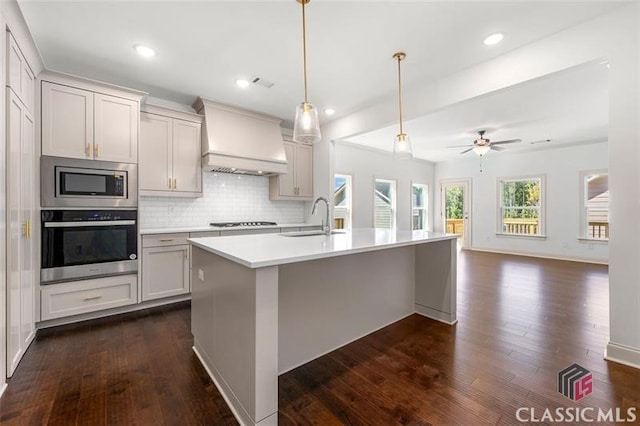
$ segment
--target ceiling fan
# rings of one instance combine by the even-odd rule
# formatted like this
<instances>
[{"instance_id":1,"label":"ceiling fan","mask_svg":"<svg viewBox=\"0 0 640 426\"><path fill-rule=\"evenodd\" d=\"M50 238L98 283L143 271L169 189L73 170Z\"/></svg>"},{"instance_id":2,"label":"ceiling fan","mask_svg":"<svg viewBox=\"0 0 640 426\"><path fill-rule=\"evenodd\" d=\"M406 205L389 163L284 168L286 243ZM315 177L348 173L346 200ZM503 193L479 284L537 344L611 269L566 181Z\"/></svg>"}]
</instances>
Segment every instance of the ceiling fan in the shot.
<instances>
[{"instance_id":1,"label":"ceiling fan","mask_svg":"<svg viewBox=\"0 0 640 426\"><path fill-rule=\"evenodd\" d=\"M475 140L472 145L463 145L451 146L447 148L453 148L466 147L468 148L459 153L464 154L468 152L473 150L477 155L482 156L490 150L502 151L501 150L505 149L496 145L500 145L521 142L521 139L515 139L492 142L488 138L484 138L485 130L479 130L478 132L479 138Z\"/></svg>"}]
</instances>

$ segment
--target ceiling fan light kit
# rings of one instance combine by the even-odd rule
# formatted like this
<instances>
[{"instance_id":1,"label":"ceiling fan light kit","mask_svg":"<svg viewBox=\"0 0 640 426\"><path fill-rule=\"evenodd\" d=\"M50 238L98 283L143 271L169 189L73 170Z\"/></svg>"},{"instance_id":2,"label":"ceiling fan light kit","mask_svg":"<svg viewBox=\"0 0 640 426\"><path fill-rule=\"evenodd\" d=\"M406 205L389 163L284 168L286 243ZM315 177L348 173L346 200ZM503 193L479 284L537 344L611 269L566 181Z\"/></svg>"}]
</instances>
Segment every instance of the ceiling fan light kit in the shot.
<instances>
[{"instance_id":1,"label":"ceiling fan light kit","mask_svg":"<svg viewBox=\"0 0 640 426\"><path fill-rule=\"evenodd\" d=\"M321 139L321 135L319 122L317 108L308 102L307 79L307 66L306 43L306 25L305 6L312 0L295 0L302 5L302 33L303 55L304 100L303 102L296 107L296 113L294 123L293 141L307 143L318 143Z\"/></svg>"},{"instance_id":2,"label":"ceiling fan light kit","mask_svg":"<svg viewBox=\"0 0 640 426\"><path fill-rule=\"evenodd\" d=\"M412 148L409 136L403 132L402 113L402 99L401 76L401 61L406 58L406 54L402 52L398 52L393 55L393 59L397 61L398 71L398 91L399 113L399 132L394 139L393 148L393 153L394 159L403 160L409 160L413 158Z\"/></svg>"}]
</instances>

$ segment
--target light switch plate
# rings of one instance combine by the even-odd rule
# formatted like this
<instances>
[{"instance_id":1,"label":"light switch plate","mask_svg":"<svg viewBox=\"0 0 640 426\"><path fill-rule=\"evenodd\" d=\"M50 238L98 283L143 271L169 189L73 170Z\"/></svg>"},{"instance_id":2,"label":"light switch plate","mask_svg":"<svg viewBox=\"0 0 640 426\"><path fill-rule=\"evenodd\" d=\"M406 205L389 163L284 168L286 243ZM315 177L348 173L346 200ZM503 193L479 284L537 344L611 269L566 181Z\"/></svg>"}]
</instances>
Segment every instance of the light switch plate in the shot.
<instances>
[{"instance_id":1,"label":"light switch plate","mask_svg":"<svg viewBox=\"0 0 640 426\"><path fill-rule=\"evenodd\" d=\"M204 281L204 270L200 269L198 269L198 276L199 280Z\"/></svg>"}]
</instances>

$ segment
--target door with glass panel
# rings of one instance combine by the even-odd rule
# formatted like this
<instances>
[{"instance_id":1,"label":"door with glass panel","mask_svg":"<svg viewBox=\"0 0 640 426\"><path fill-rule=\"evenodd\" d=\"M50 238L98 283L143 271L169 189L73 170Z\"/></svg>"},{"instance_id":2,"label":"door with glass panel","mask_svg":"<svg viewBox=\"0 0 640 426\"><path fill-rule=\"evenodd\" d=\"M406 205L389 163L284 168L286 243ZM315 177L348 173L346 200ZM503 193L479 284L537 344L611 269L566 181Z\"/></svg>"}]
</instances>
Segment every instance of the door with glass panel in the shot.
<instances>
[{"instance_id":1,"label":"door with glass panel","mask_svg":"<svg viewBox=\"0 0 640 426\"><path fill-rule=\"evenodd\" d=\"M467 248L471 246L470 184L469 180L441 182L441 215L443 223L442 225L444 232L458 235L458 243L461 248Z\"/></svg>"}]
</instances>

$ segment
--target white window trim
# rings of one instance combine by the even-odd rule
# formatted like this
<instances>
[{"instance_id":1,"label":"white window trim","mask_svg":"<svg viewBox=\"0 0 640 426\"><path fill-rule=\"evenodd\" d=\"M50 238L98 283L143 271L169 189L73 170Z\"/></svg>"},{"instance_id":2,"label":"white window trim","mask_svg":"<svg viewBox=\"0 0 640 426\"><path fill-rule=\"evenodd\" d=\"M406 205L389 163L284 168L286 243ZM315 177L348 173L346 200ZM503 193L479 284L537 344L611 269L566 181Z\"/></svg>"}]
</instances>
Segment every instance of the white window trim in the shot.
<instances>
[{"instance_id":1,"label":"white window trim","mask_svg":"<svg viewBox=\"0 0 640 426\"><path fill-rule=\"evenodd\" d=\"M543 239L547 238L546 231L547 227L546 206L546 174L540 174L538 175L530 175L516 176L500 177L496 178L497 182L496 195L497 206L496 211L496 235L502 237L508 237L538 239ZM514 234L502 232L502 209L503 205L502 198L502 182L534 180L536 179L540 179L540 214L538 227L539 229L539 233L535 235L525 234Z\"/></svg>"},{"instance_id":2,"label":"white window trim","mask_svg":"<svg viewBox=\"0 0 640 426\"><path fill-rule=\"evenodd\" d=\"M397 230L397 180L382 177L378 177L374 176L371 191L373 203L372 208L372 221L374 229L375 227L375 187L376 181L383 181L392 183L393 187L392 191L393 195L391 202L392 216L392 225L391 230L393 231Z\"/></svg>"},{"instance_id":3,"label":"white window trim","mask_svg":"<svg viewBox=\"0 0 640 426\"><path fill-rule=\"evenodd\" d=\"M411 181L409 189L410 189L409 204L409 221L410 229L413 230L413 222L412 224L413 216L413 209L414 209L412 201L413 190L413 186L416 185L424 186L426 191L425 198L425 207L419 209L424 211L424 221L425 227L422 231L430 231L431 229L429 222L429 206L429 197L430 193L428 184Z\"/></svg>"},{"instance_id":4,"label":"white window trim","mask_svg":"<svg viewBox=\"0 0 640 426\"><path fill-rule=\"evenodd\" d=\"M579 213L578 234L577 241L587 243L608 244L609 239L599 239L589 238L586 234L586 230L588 219L586 216L585 193L585 177L594 174L605 174L609 175L608 169L591 169L589 170L581 170L579 173L579 180L580 178L579 187L578 203Z\"/></svg>"}]
</instances>

